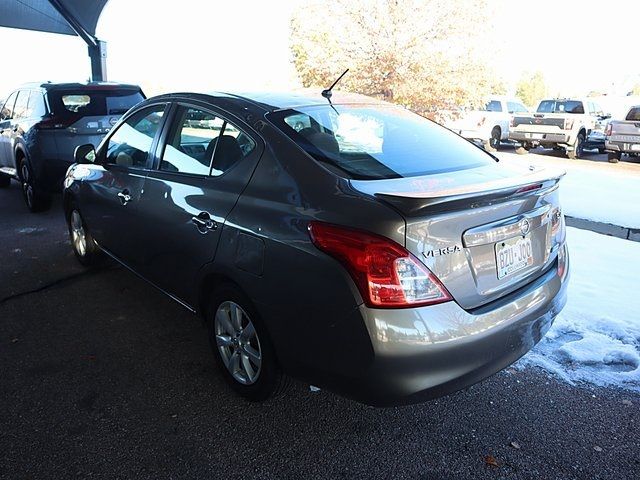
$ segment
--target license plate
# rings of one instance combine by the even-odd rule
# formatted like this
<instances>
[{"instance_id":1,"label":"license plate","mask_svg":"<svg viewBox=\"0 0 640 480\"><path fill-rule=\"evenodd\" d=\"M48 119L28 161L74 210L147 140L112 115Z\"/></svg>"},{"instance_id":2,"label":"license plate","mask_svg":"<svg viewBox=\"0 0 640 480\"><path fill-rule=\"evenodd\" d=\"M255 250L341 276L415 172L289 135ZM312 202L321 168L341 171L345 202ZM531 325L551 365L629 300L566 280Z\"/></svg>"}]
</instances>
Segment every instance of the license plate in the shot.
<instances>
[{"instance_id":1,"label":"license plate","mask_svg":"<svg viewBox=\"0 0 640 480\"><path fill-rule=\"evenodd\" d=\"M495 244L497 274L499 279L509 276L533 264L532 242L529 236L511 238Z\"/></svg>"},{"instance_id":2,"label":"license plate","mask_svg":"<svg viewBox=\"0 0 640 480\"><path fill-rule=\"evenodd\" d=\"M543 134L532 133L528 133L527 136L527 138L534 139L543 139Z\"/></svg>"}]
</instances>

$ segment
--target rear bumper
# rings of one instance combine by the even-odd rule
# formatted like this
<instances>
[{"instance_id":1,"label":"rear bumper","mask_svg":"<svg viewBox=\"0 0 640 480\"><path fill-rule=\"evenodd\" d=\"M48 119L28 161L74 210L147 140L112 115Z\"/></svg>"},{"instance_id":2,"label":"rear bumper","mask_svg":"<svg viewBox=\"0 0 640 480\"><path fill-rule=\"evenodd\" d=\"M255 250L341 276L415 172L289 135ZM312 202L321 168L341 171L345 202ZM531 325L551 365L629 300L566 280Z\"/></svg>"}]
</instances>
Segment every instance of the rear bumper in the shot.
<instances>
[{"instance_id":1,"label":"rear bumper","mask_svg":"<svg viewBox=\"0 0 640 480\"><path fill-rule=\"evenodd\" d=\"M640 142L629 142L611 141L607 140L605 143L605 149L613 152L630 153L640 153Z\"/></svg>"},{"instance_id":2,"label":"rear bumper","mask_svg":"<svg viewBox=\"0 0 640 480\"><path fill-rule=\"evenodd\" d=\"M509 135L509 139L514 141L544 144L572 144L575 139L572 139L570 134L560 133L545 133L531 132L511 131Z\"/></svg>"},{"instance_id":3,"label":"rear bumper","mask_svg":"<svg viewBox=\"0 0 640 480\"><path fill-rule=\"evenodd\" d=\"M339 392L367 404L378 406L389 406L416 403L447 394L471 385L505 368L526 353L541 339L565 304L568 275L568 257L564 246L566 263L563 278L558 275L557 261L552 268L529 285L489 305L470 311L464 310L454 302L413 309L388 310L360 307L360 312L365 322L374 351L373 360L361 377L344 379Z\"/></svg>"}]
</instances>

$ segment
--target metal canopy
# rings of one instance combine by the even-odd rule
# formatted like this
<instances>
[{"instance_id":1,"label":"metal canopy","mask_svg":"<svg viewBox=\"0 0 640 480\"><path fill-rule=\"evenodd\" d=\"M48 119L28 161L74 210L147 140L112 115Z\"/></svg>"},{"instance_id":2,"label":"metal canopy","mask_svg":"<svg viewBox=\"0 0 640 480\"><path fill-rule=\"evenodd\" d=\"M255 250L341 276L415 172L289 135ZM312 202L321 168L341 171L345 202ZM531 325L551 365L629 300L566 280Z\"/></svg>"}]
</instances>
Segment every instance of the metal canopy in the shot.
<instances>
[{"instance_id":1,"label":"metal canopy","mask_svg":"<svg viewBox=\"0 0 640 480\"><path fill-rule=\"evenodd\" d=\"M92 79L96 81L106 80L106 44L96 38L95 33L99 18L108 0L0 0L0 26L14 28L69 35L78 35L87 43L91 60L92 72Z\"/></svg>"}]
</instances>

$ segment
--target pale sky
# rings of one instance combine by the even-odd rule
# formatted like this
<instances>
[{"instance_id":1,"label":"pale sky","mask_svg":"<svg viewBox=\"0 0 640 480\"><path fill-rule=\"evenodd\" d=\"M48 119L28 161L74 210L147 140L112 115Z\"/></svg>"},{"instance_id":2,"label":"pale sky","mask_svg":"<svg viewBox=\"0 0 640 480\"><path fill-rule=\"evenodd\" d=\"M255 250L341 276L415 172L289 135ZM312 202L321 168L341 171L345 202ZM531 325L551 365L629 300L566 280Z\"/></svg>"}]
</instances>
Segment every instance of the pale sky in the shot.
<instances>
[{"instance_id":1,"label":"pale sky","mask_svg":"<svg viewBox=\"0 0 640 480\"><path fill-rule=\"evenodd\" d=\"M236 0L228 2L205 0L110 0L99 22L97 36L107 42L109 80L141 84L148 94L180 90L222 90L283 89L296 87L295 71L290 63L289 38L289 22L292 11L301 0L285 1ZM591 90L612 89L621 93L640 80L640 65L636 51L640 0L623 0L606 3L589 0L510 0L498 14L493 27L504 41L495 58L501 75L513 83L526 71L542 70L556 93L571 95L586 93ZM20 51L9 61L6 55L0 73L0 99L22 82L43 80L62 81L86 80L90 73L86 45L77 37L0 28L0 45L5 45L5 53Z\"/></svg>"}]
</instances>

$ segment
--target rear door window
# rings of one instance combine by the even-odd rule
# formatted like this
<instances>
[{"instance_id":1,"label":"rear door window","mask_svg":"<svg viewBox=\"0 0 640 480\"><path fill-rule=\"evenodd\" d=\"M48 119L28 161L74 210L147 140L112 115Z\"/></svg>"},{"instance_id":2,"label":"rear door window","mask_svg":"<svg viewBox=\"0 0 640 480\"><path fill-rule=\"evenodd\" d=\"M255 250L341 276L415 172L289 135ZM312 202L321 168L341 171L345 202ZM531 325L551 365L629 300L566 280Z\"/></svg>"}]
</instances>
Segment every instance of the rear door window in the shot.
<instances>
[{"instance_id":1,"label":"rear door window","mask_svg":"<svg viewBox=\"0 0 640 480\"><path fill-rule=\"evenodd\" d=\"M120 125L109 138L106 149L106 163L131 168L147 168L150 153L154 140L161 126L166 104L152 106L142 110L129 117L126 122Z\"/></svg>"},{"instance_id":2,"label":"rear door window","mask_svg":"<svg viewBox=\"0 0 640 480\"><path fill-rule=\"evenodd\" d=\"M18 119L28 118L28 106L30 91L28 90L21 90L19 93L15 104L13 118Z\"/></svg>"},{"instance_id":3,"label":"rear door window","mask_svg":"<svg viewBox=\"0 0 640 480\"><path fill-rule=\"evenodd\" d=\"M502 105L500 101L497 101L493 100L495 101L490 101L485 107L485 111L496 112L502 112L503 110Z\"/></svg>"}]
</instances>

